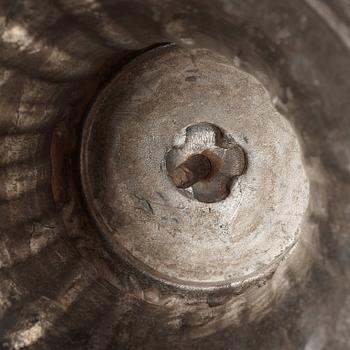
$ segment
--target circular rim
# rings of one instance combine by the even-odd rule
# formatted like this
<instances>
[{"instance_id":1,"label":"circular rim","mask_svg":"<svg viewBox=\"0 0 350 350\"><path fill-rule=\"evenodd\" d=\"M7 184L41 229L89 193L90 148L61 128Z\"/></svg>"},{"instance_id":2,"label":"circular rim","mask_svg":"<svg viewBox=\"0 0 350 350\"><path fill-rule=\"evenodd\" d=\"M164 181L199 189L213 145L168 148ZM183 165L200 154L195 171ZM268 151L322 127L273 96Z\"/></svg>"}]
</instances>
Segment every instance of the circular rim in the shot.
<instances>
[{"instance_id":1,"label":"circular rim","mask_svg":"<svg viewBox=\"0 0 350 350\"><path fill-rule=\"evenodd\" d=\"M123 67L117 76L113 77L109 83L99 94L95 100L84 122L79 154L80 165L79 165L81 182L86 205L100 236L104 243L108 252L114 259L119 256L127 265L125 270L132 271L145 281L147 285L151 285L156 281L173 287L176 289L199 291L217 291L227 289L241 289L243 285L250 285L256 283L257 281L266 279L274 273L282 261L288 258L295 247L297 242L286 249L283 255L276 258L268 265L240 279L234 278L213 282L200 282L183 280L175 277L171 277L154 269L145 263L136 258L125 248L118 244L112 247L108 240L104 236L103 232L109 232L108 227L103 224L103 218L94 207L92 204L94 201L91 194L93 192L87 175L88 163L88 147L93 123L96 115L95 110L99 104L98 101L104 99L110 89L112 89L119 76L128 66L135 60ZM134 60L152 58L160 50L174 47L176 44L169 44L161 46L149 51L138 57Z\"/></svg>"}]
</instances>

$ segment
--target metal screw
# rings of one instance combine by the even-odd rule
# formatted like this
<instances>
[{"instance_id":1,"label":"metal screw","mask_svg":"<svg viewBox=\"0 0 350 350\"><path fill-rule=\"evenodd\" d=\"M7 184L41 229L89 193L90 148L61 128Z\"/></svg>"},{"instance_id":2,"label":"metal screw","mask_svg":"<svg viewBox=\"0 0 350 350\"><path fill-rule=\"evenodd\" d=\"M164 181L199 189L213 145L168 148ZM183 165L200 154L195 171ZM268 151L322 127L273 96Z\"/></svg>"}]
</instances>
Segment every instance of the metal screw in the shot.
<instances>
[{"instance_id":1,"label":"metal screw","mask_svg":"<svg viewBox=\"0 0 350 350\"><path fill-rule=\"evenodd\" d=\"M211 171L211 163L209 159L205 155L201 154L196 154L191 156L185 161L177 167L176 167L171 176L174 183L176 187L184 189L189 187L193 185L199 181L208 177Z\"/></svg>"}]
</instances>

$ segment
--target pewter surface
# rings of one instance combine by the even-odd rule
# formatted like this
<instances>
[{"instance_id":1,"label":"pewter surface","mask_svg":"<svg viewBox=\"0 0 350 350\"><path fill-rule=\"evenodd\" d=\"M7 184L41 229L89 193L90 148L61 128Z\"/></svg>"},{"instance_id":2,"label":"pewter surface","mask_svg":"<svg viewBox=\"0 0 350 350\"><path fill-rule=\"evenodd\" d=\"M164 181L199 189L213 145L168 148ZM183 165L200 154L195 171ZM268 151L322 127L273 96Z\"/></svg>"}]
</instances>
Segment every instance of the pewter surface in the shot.
<instances>
[{"instance_id":1,"label":"pewter surface","mask_svg":"<svg viewBox=\"0 0 350 350\"><path fill-rule=\"evenodd\" d=\"M83 150L85 156L82 168L88 200L91 210L108 241L117 251L120 246L124 248L135 258L165 276L191 282L221 282L227 280L243 280L249 277L261 274L285 254L296 242L308 200L308 183L304 174L298 142L290 126L274 108L266 91L256 79L236 68L229 62L204 50L194 50L187 52L180 49L167 48L151 59L146 57L129 65L112 83L103 94L89 116ZM180 194L167 175L164 158L166 153L174 144L173 138L187 125L200 122L216 123L225 129L246 150L248 161L247 171L234 184L228 197L223 201L211 204L197 202Z\"/></svg>"},{"instance_id":2,"label":"pewter surface","mask_svg":"<svg viewBox=\"0 0 350 350\"><path fill-rule=\"evenodd\" d=\"M0 144L0 261L1 271L0 294L0 348L42 350L82 349L207 350L349 349L350 339L350 81L350 54L349 47L350 9L348 0L323 1L319 0L251 1L227 0L128 0L62 0L49 2L29 1L1 1ZM205 47L226 55L263 81L277 105L296 130L303 150L305 167L310 183L310 205L298 242L269 278L251 283L249 288L219 289L215 295L204 290L183 289L180 285L171 289L161 281L155 281L115 259L104 264L101 258L108 259L111 255L104 251L94 225L89 229L90 218L81 204L77 156L80 134L76 121L85 119L85 114L105 84L104 70L109 80L119 68L119 58L156 43L165 41L195 47Z\"/></svg>"}]
</instances>

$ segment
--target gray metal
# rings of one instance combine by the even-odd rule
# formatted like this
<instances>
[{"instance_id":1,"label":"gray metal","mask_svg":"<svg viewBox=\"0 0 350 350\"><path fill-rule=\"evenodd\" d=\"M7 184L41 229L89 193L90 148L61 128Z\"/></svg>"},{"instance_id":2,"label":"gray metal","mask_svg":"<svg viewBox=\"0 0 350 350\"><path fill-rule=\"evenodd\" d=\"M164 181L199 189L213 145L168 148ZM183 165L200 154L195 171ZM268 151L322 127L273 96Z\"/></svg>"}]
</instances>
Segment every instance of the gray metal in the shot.
<instances>
[{"instance_id":1,"label":"gray metal","mask_svg":"<svg viewBox=\"0 0 350 350\"><path fill-rule=\"evenodd\" d=\"M271 274L296 243L301 230L309 196L309 184L303 168L299 145L291 127L275 109L262 85L251 76L236 68L231 61L206 50L184 50L171 45L152 50L140 56L123 68L97 99L88 116L84 127L81 151L81 172L84 195L92 217L109 248L117 255L148 275L167 283L175 283L177 288L240 289L242 284L261 281ZM219 169L214 173L211 181L202 181L181 192L175 187L170 175L177 166L193 154L204 152L208 155ZM249 164L244 175L232 179L232 175L242 174L244 167L244 157L237 143L244 146ZM211 123L215 122L223 126L221 130ZM196 79L187 79L192 76L196 68ZM230 158L230 154L234 156L237 163Z\"/></svg>"},{"instance_id":2,"label":"gray metal","mask_svg":"<svg viewBox=\"0 0 350 350\"><path fill-rule=\"evenodd\" d=\"M27 1L5 0L0 3L0 347L6 349L285 349L350 349L350 331L350 199L350 9L347 0L265 0L167 0L87 0ZM165 164L165 155L174 145L173 138L186 127L201 122L215 124L233 136L247 156L247 170L235 181L228 197L216 203L203 203L182 195L171 182ZM119 197L135 194L127 212L131 220L115 215L127 207ZM243 212L235 229L228 218L235 208ZM92 141L86 136L90 120L97 124L91 129ZM176 213L182 231L172 237L179 224L171 220ZM124 191L118 191L113 181L119 177ZM86 187L88 177L93 180L94 189ZM167 219L162 228L158 230L162 217ZM171 214L165 205L167 200L172 205ZM104 184L112 185L101 191Z\"/></svg>"}]
</instances>

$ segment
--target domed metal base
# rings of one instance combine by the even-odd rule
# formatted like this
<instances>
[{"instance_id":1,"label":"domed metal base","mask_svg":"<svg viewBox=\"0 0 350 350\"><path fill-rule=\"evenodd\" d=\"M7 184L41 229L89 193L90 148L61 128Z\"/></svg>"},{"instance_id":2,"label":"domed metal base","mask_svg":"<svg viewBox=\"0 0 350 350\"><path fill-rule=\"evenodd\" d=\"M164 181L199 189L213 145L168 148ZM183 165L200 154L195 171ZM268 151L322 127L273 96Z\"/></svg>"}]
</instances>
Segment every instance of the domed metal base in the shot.
<instances>
[{"instance_id":1,"label":"domed metal base","mask_svg":"<svg viewBox=\"0 0 350 350\"><path fill-rule=\"evenodd\" d=\"M87 204L96 223L111 249L148 274L159 275L163 279L183 284L208 285L239 285L248 279L263 279L274 270L296 242L308 202L308 184L302 164L299 145L291 127L274 108L267 93L260 83L251 76L234 67L233 62L205 50L184 50L171 45L148 52L127 65L99 96L88 117L84 130L81 152L81 172ZM221 160L218 172L212 179L199 182L180 194L169 177L169 172L193 153L211 151ZM238 172L234 171L235 163L224 150L234 146L236 140L245 149L248 165L244 174L232 182L228 174L240 175L244 168L244 162ZM226 131L222 141L216 140L219 136L217 128L208 123L219 125ZM191 199L191 192L195 199L207 198L201 202Z\"/></svg>"},{"instance_id":2,"label":"domed metal base","mask_svg":"<svg viewBox=\"0 0 350 350\"><path fill-rule=\"evenodd\" d=\"M148 350L214 350L348 349L350 341L350 223L349 219L350 177L350 78L349 10L345 0L249 0L93 0L13 1L1 1L0 52L0 348L15 350L143 349ZM247 166L241 176L233 178L225 197L214 203L201 202L189 187L181 193L165 164L166 156L186 129L203 122L213 124L245 151ZM125 64L141 54L171 41L182 47L155 50L135 60L104 90ZM83 140L87 152L80 152L83 123L93 105L89 118L91 135L84 135ZM300 222L307 196L298 198L308 184L303 182L303 169L307 175L310 190L307 211ZM302 152L302 167L298 168L300 157L294 131L297 135ZM207 180L205 166L195 185ZM269 95L256 80L241 71L249 72L263 84ZM96 193L87 186L92 178L100 183L93 182ZM293 128L271 107L271 101ZM99 128L99 122L110 125L111 129ZM103 111L97 119L98 103Z\"/></svg>"}]
</instances>

